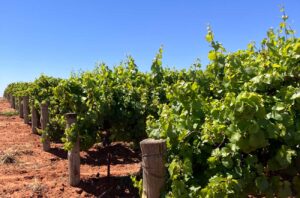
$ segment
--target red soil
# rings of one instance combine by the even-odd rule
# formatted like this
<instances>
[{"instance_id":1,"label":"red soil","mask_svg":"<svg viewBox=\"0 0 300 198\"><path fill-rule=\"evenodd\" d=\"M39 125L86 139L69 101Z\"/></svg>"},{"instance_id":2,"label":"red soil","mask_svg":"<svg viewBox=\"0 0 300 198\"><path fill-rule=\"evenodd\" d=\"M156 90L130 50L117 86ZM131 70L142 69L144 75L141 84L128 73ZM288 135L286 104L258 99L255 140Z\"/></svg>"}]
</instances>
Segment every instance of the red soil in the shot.
<instances>
[{"instance_id":1,"label":"red soil","mask_svg":"<svg viewBox=\"0 0 300 198\"><path fill-rule=\"evenodd\" d=\"M62 144L52 143L50 152L44 152L42 149L39 135L32 134L30 126L23 123L23 120L16 116L3 115L3 112L10 112L15 111L10 108L7 101L0 99L0 157L8 153L15 153L16 162L9 164L0 164L0 197L95 197L137 197L137 191L133 188L128 175L138 172L140 168L140 156L136 153L126 144L121 142L112 144L109 149L112 154L111 177L106 177L107 168L106 163L106 148L95 147L86 152L81 152L81 182L79 187L71 187L68 183L68 173L67 152L62 149Z\"/></svg>"}]
</instances>

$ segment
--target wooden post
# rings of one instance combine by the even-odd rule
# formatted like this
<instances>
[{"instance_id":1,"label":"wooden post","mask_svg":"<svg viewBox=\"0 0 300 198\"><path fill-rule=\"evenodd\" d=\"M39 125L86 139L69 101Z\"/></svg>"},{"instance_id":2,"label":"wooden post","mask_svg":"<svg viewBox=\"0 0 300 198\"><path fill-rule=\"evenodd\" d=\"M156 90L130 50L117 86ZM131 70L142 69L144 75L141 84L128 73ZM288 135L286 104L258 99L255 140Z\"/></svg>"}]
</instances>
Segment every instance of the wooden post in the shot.
<instances>
[{"instance_id":1,"label":"wooden post","mask_svg":"<svg viewBox=\"0 0 300 198\"><path fill-rule=\"evenodd\" d=\"M12 96L12 102L11 107L14 109L16 109L15 102L15 98L16 97Z\"/></svg>"},{"instance_id":2,"label":"wooden post","mask_svg":"<svg viewBox=\"0 0 300 198\"><path fill-rule=\"evenodd\" d=\"M73 147L69 152L68 150L68 159L69 177L69 181L71 186L78 186L78 185L80 182L80 151L79 134ZM76 122L76 118L77 114L75 113L66 113L65 116L67 122L67 126L65 127L69 128L72 124Z\"/></svg>"},{"instance_id":3,"label":"wooden post","mask_svg":"<svg viewBox=\"0 0 300 198\"><path fill-rule=\"evenodd\" d=\"M32 102L32 106L31 110L32 116L32 123L31 128L32 126L32 132L33 134L37 134L38 133L37 129L38 125L38 122L37 111L34 105L34 102Z\"/></svg>"},{"instance_id":4,"label":"wooden post","mask_svg":"<svg viewBox=\"0 0 300 198\"><path fill-rule=\"evenodd\" d=\"M23 111L24 123L27 124L29 123L29 96L24 96L23 99Z\"/></svg>"},{"instance_id":5,"label":"wooden post","mask_svg":"<svg viewBox=\"0 0 300 198\"><path fill-rule=\"evenodd\" d=\"M23 113L23 101L22 103L23 98L22 100L23 97L19 97L19 116L20 118L24 118Z\"/></svg>"},{"instance_id":6,"label":"wooden post","mask_svg":"<svg viewBox=\"0 0 300 198\"><path fill-rule=\"evenodd\" d=\"M43 130L42 137L43 150L45 151L49 151L50 149L50 141L45 131L46 128L49 121L49 117L48 104L46 103L42 103L41 106L41 116L40 120L41 124L41 129Z\"/></svg>"},{"instance_id":7,"label":"wooden post","mask_svg":"<svg viewBox=\"0 0 300 198\"><path fill-rule=\"evenodd\" d=\"M12 94L9 94L8 96L8 100L10 104L11 108L12 106Z\"/></svg>"},{"instance_id":8,"label":"wooden post","mask_svg":"<svg viewBox=\"0 0 300 198\"><path fill-rule=\"evenodd\" d=\"M165 163L166 145L166 141L164 140L144 139L146 140L141 141L140 144L141 149L142 153L142 157L143 179L143 192L142 197L145 198L159 198L160 196L161 191L165 184L165 176L166 172Z\"/></svg>"}]
</instances>

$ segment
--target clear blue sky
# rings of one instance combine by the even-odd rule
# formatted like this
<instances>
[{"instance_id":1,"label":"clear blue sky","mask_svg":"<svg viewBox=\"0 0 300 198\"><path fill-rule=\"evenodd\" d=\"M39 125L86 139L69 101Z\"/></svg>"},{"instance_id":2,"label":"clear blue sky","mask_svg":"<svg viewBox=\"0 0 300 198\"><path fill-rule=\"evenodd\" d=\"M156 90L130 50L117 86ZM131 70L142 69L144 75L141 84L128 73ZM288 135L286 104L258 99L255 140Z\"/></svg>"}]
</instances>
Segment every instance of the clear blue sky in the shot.
<instances>
[{"instance_id":1,"label":"clear blue sky","mask_svg":"<svg viewBox=\"0 0 300 198\"><path fill-rule=\"evenodd\" d=\"M164 45L164 55L163 62L165 66L180 68L187 68L199 57L202 62L204 68L207 63L207 54L209 47L205 41L206 27L210 23L218 40L230 51L245 48L250 41L260 41L265 35L268 28L275 27L279 24L281 16L279 9L280 5L284 5L290 18L290 22L296 31L300 31L300 0L253 0L249 1L235 0L228 1L222 0L201 1L197 0L153 0L149 1L133 0L47 0L0 0L0 96L8 83L15 81L32 81L42 73L59 77L68 77L71 71L86 70L94 68L96 62L105 62L111 67L126 59L126 55L132 55L141 70L145 71L149 70L153 58L160 46Z\"/></svg>"}]
</instances>

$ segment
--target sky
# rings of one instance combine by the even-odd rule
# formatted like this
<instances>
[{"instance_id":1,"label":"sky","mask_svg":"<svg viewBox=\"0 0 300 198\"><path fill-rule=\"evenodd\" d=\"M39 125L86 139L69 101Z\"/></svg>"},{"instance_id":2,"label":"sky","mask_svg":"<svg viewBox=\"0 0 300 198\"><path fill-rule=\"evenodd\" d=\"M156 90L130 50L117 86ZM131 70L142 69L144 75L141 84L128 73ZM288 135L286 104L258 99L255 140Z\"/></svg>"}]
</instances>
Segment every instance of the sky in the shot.
<instances>
[{"instance_id":1,"label":"sky","mask_svg":"<svg viewBox=\"0 0 300 198\"><path fill-rule=\"evenodd\" d=\"M253 0L249 1L235 0L212 0L208 1L194 0L153 0L149 1L133 0L34 0L0 0L0 97L8 83L20 81L32 81L42 73L51 76L67 78L71 72L90 70L94 68L97 63L103 62L112 67L125 60L128 55L132 55L141 71L149 71L153 59L159 48L163 45L163 66L181 69L190 67L196 60L200 58L203 68L208 63L207 54L210 48L205 39L208 24L212 27L216 40L222 43L228 52L246 48L249 42L255 41L259 43L265 36L267 30L271 27L277 28L281 20L280 6L284 5L286 11L289 16L289 22L295 31L300 31L300 0Z\"/></svg>"}]
</instances>

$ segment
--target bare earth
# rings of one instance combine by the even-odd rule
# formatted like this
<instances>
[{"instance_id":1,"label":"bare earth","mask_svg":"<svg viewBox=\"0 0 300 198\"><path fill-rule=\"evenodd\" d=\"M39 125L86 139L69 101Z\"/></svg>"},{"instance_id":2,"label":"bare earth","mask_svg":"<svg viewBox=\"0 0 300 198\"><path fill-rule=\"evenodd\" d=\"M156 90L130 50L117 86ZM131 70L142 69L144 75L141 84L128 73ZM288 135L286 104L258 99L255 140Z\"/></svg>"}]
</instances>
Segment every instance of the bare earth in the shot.
<instances>
[{"instance_id":1,"label":"bare earth","mask_svg":"<svg viewBox=\"0 0 300 198\"><path fill-rule=\"evenodd\" d=\"M16 116L3 115L3 112L10 112L15 111L10 108L8 102L0 98L0 128L0 157L5 155L10 154L16 159L16 162L7 164L0 164L0 197L73 197L137 197L137 191L132 187L128 175L136 173L140 168L140 155L131 149L124 143L115 143L111 146L110 151L112 153L111 178L106 177L107 168L106 164L106 155L105 148L93 148L86 152L81 152L81 182L79 188L70 187L68 183L68 173L67 152L62 149L62 144L56 143L51 144L52 148L50 152L44 152L41 147L40 136L32 134L30 126L23 123L23 120Z\"/></svg>"}]
</instances>

